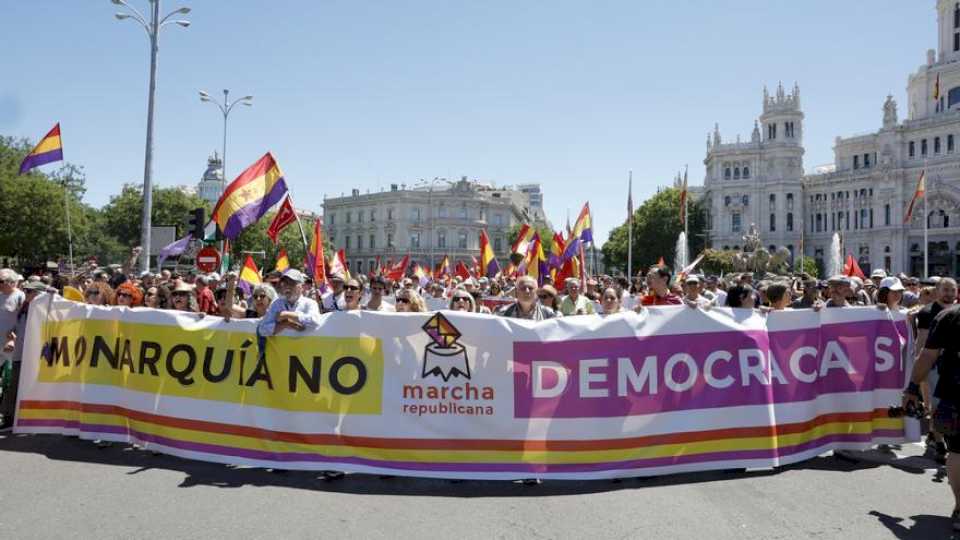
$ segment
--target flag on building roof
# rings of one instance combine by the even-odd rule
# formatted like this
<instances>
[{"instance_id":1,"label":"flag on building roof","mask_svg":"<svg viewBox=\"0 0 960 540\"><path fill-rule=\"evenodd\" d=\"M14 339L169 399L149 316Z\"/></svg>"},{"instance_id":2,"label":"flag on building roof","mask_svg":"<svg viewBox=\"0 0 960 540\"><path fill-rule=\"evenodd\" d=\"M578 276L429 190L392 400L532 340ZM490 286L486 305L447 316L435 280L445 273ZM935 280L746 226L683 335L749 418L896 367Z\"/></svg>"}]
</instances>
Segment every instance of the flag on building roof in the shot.
<instances>
[{"instance_id":1,"label":"flag on building roof","mask_svg":"<svg viewBox=\"0 0 960 540\"><path fill-rule=\"evenodd\" d=\"M280 248L276 262L274 271L282 273L283 272L290 268L288 256L286 250L282 248Z\"/></svg>"},{"instance_id":2,"label":"flag on building roof","mask_svg":"<svg viewBox=\"0 0 960 540\"><path fill-rule=\"evenodd\" d=\"M58 122L44 137L23 160L20 166L18 175L21 175L36 167L49 163L63 160L63 153L61 136L60 131L60 125Z\"/></svg>"},{"instance_id":3,"label":"flag on building roof","mask_svg":"<svg viewBox=\"0 0 960 540\"><path fill-rule=\"evenodd\" d=\"M296 213L293 207L291 199L288 195L284 200L274 218L268 228L267 235L275 245L278 244L278 236L285 227L295 222L297 218Z\"/></svg>"},{"instance_id":4,"label":"flag on building roof","mask_svg":"<svg viewBox=\"0 0 960 540\"><path fill-rule=\"evenodd\" d=\"M288 193L283 174L273 156L269 152L239 175L225 190L213 210L213 219L227 239L235 239L244 229L257 221Z\"/></svg>"},{"instance_id":5,"label":"flag on building roof","mask_svg":"<svg viewBox=\"0 0 960 540\"><path fill-rule=\"evenodd\" d=\"M248 255L241 269L238 281L238 285L244 292L245 296L249 297L252 294L253 288L261 284L262 280L257 267L253 259L252 255Z\"/></svg>"},{"instance_id":6,"label":"flag on building roof","mask_svg":"<svg viewBox=\"0 0 960 540\"><path fill-rule=\"evenodd\" d=\"M925 193L925 170L923 170L920 175L916 190L909 204L904 220L904 224L910 223L916 203Z\"/></svg>"}]
</instances>

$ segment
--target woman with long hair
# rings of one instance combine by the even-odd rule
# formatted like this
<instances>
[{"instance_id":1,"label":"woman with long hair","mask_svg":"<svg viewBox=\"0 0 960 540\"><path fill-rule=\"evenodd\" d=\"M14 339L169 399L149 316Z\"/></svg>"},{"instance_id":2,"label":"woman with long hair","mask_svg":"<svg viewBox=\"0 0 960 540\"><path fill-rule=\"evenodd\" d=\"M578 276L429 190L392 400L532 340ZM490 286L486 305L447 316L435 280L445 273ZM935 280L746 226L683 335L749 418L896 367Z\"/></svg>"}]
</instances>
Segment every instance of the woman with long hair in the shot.
<instances>
[{"instance_id":1,"label":"woman with long hair","mask_svg":"<svg viewBox=\"0 0 960 540\"><path fill-rule=\"evenodd\" d=\"M397 312L427 312L425 303L420 295L413 288L405 288L397 291L395 297L395 307Z\"/></svg>"}]
</instances>

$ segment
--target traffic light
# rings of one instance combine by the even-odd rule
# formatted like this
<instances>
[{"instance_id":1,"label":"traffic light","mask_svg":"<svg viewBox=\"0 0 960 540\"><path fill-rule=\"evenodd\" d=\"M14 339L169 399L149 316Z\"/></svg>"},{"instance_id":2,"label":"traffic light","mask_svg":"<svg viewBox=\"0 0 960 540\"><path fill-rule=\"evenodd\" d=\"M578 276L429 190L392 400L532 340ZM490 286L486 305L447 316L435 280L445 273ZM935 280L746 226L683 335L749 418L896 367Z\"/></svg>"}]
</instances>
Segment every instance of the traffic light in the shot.
<instances>
[{"instance_id":1,"label":"traffic light","mask_svg":"<svg viewBox=\"0 0 960 540\"><path fill-rule=\"evenodd\" d=\"M191 212L191 216L188 223L189 225L189 230L195 239L200 240L204 240L205 214L205 208L196 208Z\"/></svg>"}]
</instances>

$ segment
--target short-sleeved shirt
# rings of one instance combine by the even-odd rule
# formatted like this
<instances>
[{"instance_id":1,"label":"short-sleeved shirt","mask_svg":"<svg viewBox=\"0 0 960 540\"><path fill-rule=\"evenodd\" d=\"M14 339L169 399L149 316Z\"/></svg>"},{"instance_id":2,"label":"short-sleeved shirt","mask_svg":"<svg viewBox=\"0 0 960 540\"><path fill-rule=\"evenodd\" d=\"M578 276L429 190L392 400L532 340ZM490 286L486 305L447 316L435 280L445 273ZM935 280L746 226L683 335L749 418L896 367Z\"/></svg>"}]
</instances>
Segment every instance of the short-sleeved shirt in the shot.
<instances>
[{"instance_id":1,"label":"short-sleeved shirt","mask_svg":"<svg viewBox=\"0 0 960 540\"><path fill-rule=\"evenodd\" d=\"M916 316L917 325L918 329L923 329L930 330L933 322L937 315L943 311L946 308L938 302L934 302L920 309Z\"/></svg>"},{"instance_id":2,"label":"short-sleeved shirt","mask_svg":"<svg viewBox=\"0 0 960 540\"><path fill-rule=\"evenodd\" d=\"M14 331L17 324L18 315L25 300L25 293L19 289L15 289L9 294L4 294L0 293L0 338L5 339L7 333Z\"/></svg>"},{"instance_id":3,"label":"short-sleeved shirt","mask_svg":"<svg viewBox=\"0 0 960 540\"><path fill-rule=\"evenodd\" d=\"M564 296L560 304L560 310L564 316L576 315L578 311L584 314L595 314L593 302L583 295L578 295L576 302L568 295Z\"/></svg>"},{"instance_id":4,"label":"short-sleeved shirt","mask_svg":"<svg viewBox=\"0 0 960 540\"><path fill-rule=\"evenodd\" d=\"M956 336L960 335L960 306L954 306L943 310L933 320L925 346L926 349L940 350L938 358L939 379L934 393L936 397L954 402L960 402L960 339Z\"/></svg>"},{"instance_id":5,"label":"short-sleeved shirt","mask_svg":"<svg viewBox=\"0 0 960 540\"><path fill-rule=\"evenodd\" d=\"M664 296L658 296L654 294L648 295L643 297L641 303L645 306L675 305L679 305L683 302L680 297L672 293L668 293Z\"/></svg>"},{"instance_id":6,"label":"short-sleeved shirt","mask_svg":"<svg viewBox=\"0 0 960 540\"><path fill-rule=\"evenodd\" d=\"M497 315L509 318L527 319L529 320L540 321L552 319L556 317L556 313L551 308L544 306L540 303L536 303L530 313L526 314L522 313L519 302L515 302L504 307L497 311Z\"/></svg>"}]
</instances>

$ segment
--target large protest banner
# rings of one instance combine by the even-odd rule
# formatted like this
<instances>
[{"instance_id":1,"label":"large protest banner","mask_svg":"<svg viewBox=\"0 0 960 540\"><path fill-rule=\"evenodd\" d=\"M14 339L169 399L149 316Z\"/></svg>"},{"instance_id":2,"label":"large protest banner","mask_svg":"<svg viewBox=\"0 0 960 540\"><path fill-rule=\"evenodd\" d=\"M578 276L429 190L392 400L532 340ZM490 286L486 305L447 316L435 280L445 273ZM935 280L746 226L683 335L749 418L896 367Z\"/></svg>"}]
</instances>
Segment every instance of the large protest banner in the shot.
<instances>
[{"instance_id":1,"label":"large protest banner","mask_svg":"<svg viewBox=\"0 0 960 540\"><path fill-rule=\"evenodd\" d=\"M333 470L455 478L613 478L710 469L772 467L804 460L834 448L857 449L905 440L903 420L887 418L886 407L899 402L906 369L900 352L907 342L904 317L872 308L808 310L762 314L745 310L697 310L682 306L649 309L646 313L573 317L539 323L452 312L417 314L338 312L325 315L318 331L267 337L261 355L254 322L165 311L87 306L44 295L34 301L30 311L15 432L50 433L136 443L157 451L200 460L289 469Z\"/></svg>"}]
</instances>

